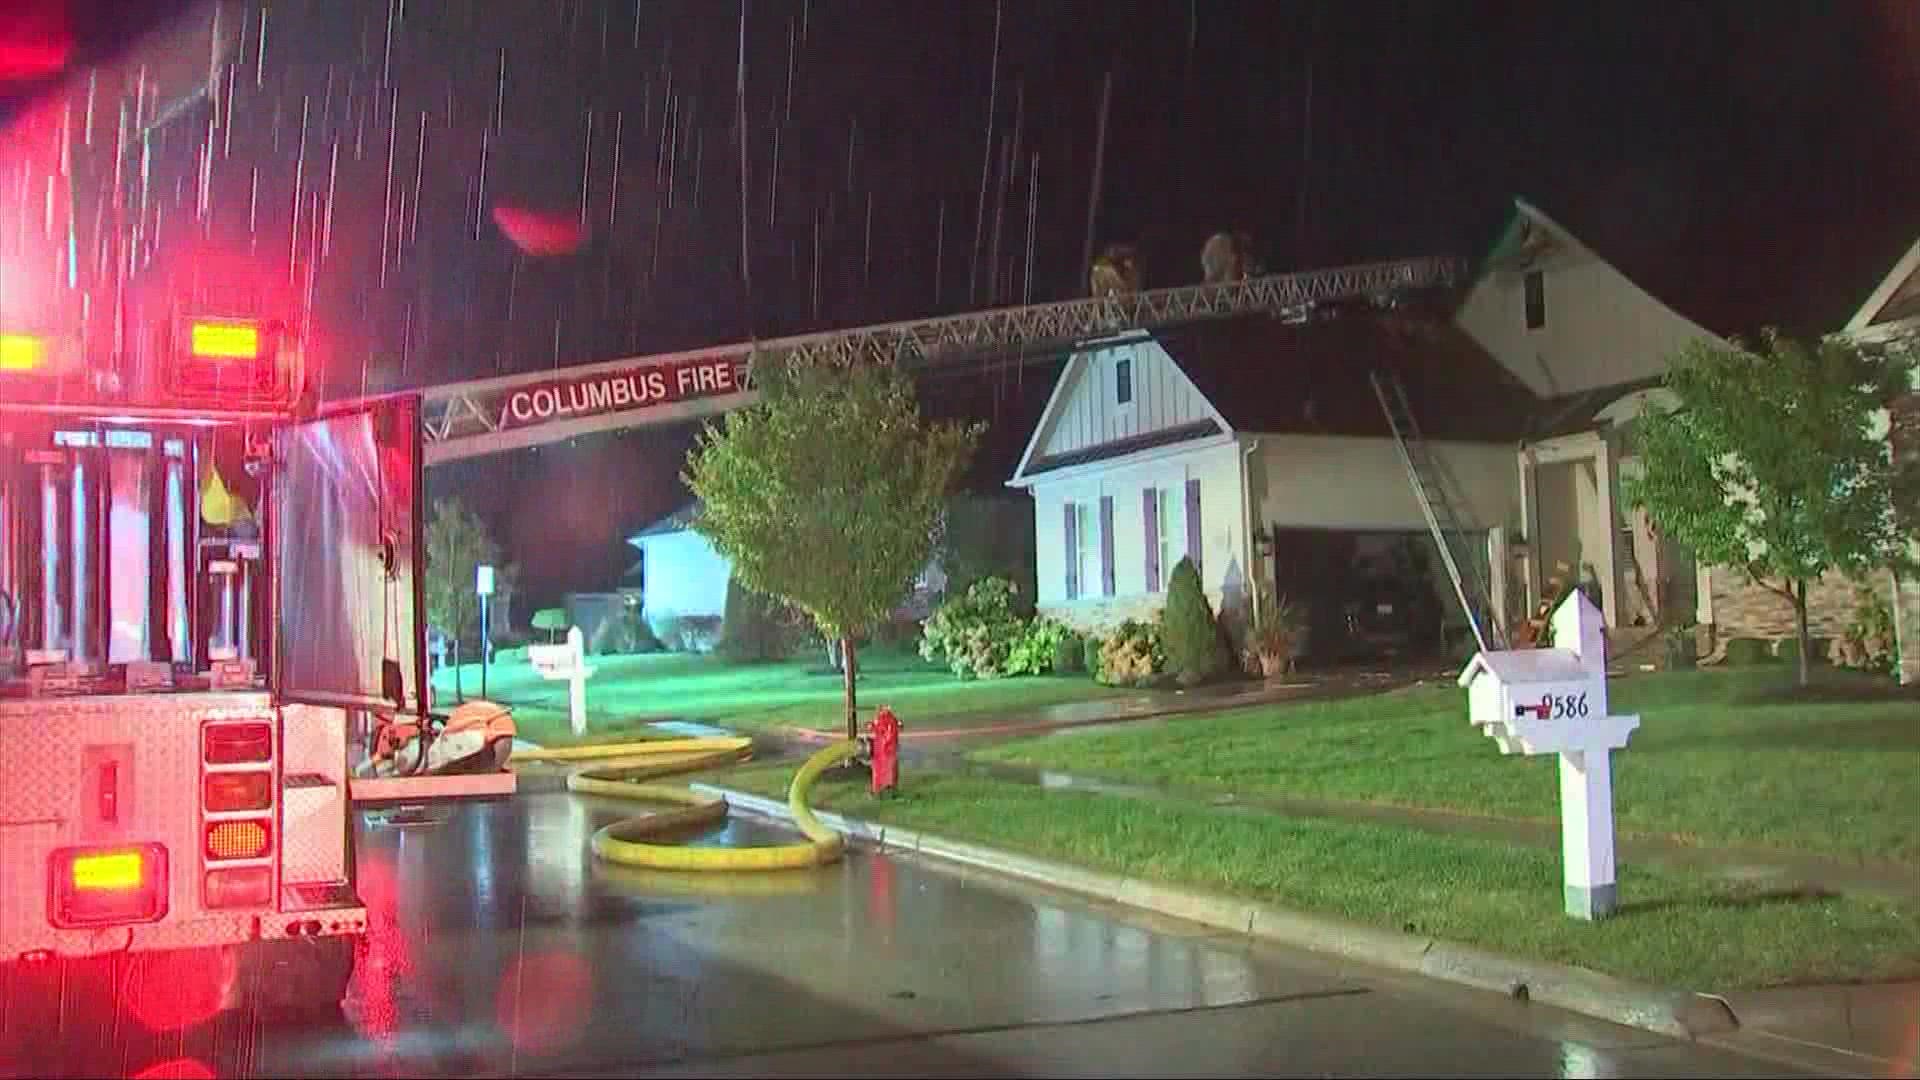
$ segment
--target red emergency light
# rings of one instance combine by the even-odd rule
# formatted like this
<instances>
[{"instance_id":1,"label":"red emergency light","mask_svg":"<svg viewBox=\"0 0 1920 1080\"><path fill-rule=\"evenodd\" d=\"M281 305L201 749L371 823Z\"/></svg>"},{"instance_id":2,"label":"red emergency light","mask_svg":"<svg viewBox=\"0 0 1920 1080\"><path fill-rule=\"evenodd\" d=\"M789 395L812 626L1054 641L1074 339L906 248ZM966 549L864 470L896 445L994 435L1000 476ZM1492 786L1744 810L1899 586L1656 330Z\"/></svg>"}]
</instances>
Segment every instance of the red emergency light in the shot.
<instances>
[{"instance_id":1,"label":"red emergency light","mask_svg":"<svg viewBox=\"0 0 1920 1080\"><path fill-rule=\"evenodd\" d=\"M165 381L167 390L178 399L227 405L250 404L291 404L298 392L297 354L280 325L253 319L197 316L181 319L172 343Z\"/></svg>"}]
</instances>

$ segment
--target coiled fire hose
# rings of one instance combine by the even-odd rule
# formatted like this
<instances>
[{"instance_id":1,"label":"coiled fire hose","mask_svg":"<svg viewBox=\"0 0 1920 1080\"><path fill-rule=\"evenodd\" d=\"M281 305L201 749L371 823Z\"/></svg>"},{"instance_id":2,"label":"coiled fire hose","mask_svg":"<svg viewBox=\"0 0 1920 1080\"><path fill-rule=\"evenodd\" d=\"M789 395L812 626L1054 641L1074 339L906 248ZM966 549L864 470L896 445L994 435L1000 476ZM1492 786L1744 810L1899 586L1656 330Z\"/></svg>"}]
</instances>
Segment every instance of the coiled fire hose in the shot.
<instances>
[{"instance_id":1,"label":"coiled fire hose","mask_svg":"<svg viewBox=\"0 0 1920 1080\"><path fill-rule=\"evenodd\" d=\"M821 866L837 860L843 852L843 837L820 823L807 803L809 790L823 771L858 754L860 744L854 740L839 741L814 753L802 765L789 787L788 805L797 826L808 839L801 843L749 848L694 847L653 841L664 834L720 823L729 811L724 799L699 794L681 785L652 782L662 778L743 762L752 755L750 738L715 736L521 751L513 756L520 761L593 761L598 763L569 775L567 788L574 793L671 804L675 809L623 819L596 831L590 846L596 858L620 865L660 870L701 871L777 870Z\"/></svg>"}]
</instances>

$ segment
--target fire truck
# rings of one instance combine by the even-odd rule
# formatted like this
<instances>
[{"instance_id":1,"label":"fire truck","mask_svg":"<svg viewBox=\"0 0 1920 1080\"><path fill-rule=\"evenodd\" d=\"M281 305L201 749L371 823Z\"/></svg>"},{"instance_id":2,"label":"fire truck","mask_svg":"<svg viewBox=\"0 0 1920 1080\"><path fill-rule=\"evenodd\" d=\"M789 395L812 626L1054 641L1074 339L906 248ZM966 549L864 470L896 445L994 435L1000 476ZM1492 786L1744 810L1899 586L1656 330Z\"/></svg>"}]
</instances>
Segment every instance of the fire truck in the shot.
<instances>
[{"instance_id":1,"label":"fire truck","mask_svg":"<svg viewBox=\"0 0 1920 1080\"><path fill-rule=\"evenodd\" d=\"M369 917L354 884L351 733L402 721L430 731L424 629L420 403L410 393L321 406L300 308L267 288L274 266L216 258L213 246L155 252L140 199L155 129L195 109L228 49L215 11L174 26L168 47L118 67L96 67L0 124L0 930L0 980L15 1001L70 993L75 975L106 971L115 980L162 968L216 983L221 1005L333 1006L343 997Z\"/></svg>"}]
</instances>

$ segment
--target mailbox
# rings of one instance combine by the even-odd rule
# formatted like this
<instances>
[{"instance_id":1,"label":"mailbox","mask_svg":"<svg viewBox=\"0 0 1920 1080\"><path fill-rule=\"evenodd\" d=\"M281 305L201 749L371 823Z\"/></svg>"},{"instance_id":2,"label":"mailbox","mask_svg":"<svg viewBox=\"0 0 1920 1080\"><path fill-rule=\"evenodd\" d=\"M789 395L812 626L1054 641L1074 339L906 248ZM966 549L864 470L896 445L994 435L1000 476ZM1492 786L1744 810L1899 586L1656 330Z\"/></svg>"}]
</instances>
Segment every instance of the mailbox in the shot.
<instances>
[{"instance_id":1,"label":"mailbox","mask_svg":"<svg viewBox=\"0 0 1920 1080\"><path fill-rule=\"evenodd\" d=\"M1553 613L1555 647L1546 649L1483 651L1475 656L1459 676L1458 684L1468 692L1469 720L1500 747L1502 754L1559 754L1566 910L1577 918L1596 919L1610 913L1617 904L1609 753L1624 748L1640 720L1636 715L1614 716L1608 709L1602 614L1576 589Z\"/></svg>"},{"instance_id":2,"label":"mailbox","mask_svg":"<svg viewBox=\"0 0 1920 1080\"><path fill-rule=\"evenodd\" d=\"M585 682L595 671L585 663L584 637L578 626L569 628L564 644L528 645L528 658L531 665L542 678L554 681L566 681L569 688L569 711L572 733L577 736L583 736L587 731Z\"/></svg>"}]
</instances>

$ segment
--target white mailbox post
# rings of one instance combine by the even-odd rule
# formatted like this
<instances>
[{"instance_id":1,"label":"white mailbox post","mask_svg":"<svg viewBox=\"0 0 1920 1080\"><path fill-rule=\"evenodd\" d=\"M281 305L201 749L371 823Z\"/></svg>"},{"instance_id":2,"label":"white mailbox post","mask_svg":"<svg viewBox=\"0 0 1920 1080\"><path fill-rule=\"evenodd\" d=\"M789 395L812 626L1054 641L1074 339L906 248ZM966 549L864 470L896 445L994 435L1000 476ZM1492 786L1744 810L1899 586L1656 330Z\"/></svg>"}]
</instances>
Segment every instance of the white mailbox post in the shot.
<instances>
[{"instance_id":1,"label":"white mailbox post","mask_svg":"<svg viewBox=\"0 0 1920 1080\"><path fill-rule=\"evenodd\" d=\"M1581 591L1574 591L1552 616L1555 648L1483 652L1476 655L1457 680L1468 693L1471 722L1496 741L1503 754L1559 754L1565 907L1568 914L1588 921L1604 917L1615 909L1617 901L1610 753L1625 746L1639 723L1638 715L1614 716L1608 710L1602 615Z\"/></svg>"},{"instance_id":2,"label":"white mailbox post","mask_svg":"<svg viewBox=\"0 0 1920 1080\"><path fill-rule=\"evenodd\" d=\"M528 646L529 661L544 679L568 682L570 722L573 734L579 737L587 732L585 682L595 671L585 664L584 637L580 629L576 626L569 629L564 643L548 645L534 644Z\"/></svg>"}]
</instances>

